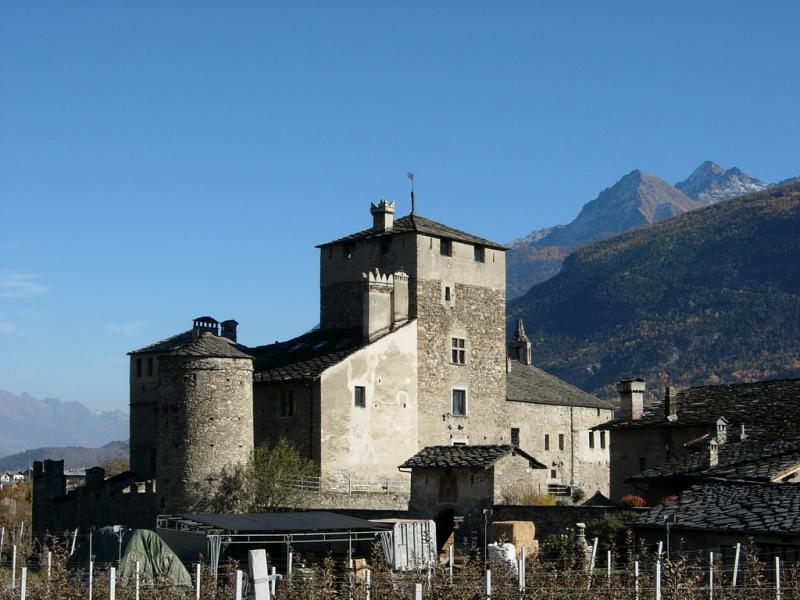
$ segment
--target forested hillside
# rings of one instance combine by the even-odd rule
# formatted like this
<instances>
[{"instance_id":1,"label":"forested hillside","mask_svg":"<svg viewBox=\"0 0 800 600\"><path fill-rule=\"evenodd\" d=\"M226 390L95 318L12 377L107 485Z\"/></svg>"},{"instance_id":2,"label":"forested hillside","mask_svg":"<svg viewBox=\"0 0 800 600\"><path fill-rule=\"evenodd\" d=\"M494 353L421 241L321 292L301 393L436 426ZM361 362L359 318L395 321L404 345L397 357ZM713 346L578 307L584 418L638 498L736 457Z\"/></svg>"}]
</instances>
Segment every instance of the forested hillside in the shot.
<instances>
[{"instance_id":1,"label":"forested hillside","mask_svg":"<svg viewBox=\"0 0 800 600\"><path fill-rule=\"evenodd\" d=\"M666 384L684 386L800 375L800 184L795 183L723 202L654 225L580 248L568 257L560 274L538 285L509 305L509 324L522 317L534 343L534 363L581 387L607 397L614 395L613 383L625 375L646 377L650 389L659 395Z\"/></svg>"}]
</instances>

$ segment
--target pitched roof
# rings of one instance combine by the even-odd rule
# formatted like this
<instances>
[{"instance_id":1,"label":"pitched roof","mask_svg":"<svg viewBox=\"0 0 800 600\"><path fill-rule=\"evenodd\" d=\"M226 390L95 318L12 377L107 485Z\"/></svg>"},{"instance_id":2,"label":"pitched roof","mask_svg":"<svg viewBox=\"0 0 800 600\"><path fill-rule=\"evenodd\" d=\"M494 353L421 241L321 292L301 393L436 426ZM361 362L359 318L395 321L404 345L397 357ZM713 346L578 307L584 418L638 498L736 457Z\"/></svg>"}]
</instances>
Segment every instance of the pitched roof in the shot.
<instances>
[{"instance_id":1,"label":"pitched roof","mask_svg":"<svg viewBox=\"0 0 800 600\"><path fill-rule=\"evenodd\" d=\"M536 367L511 360L511 370L507 374L507 400L512 401L556 405L585 407L612 410L614 406Z\"/></svg>"},{"instance_id":2,"label":"pitched roof","mask_svg":"<svg viewBox=\"0 0 800 600\"><path fill-rule=\"evenodd\" d=\"M518 455L528 460L534 468L547 468L543 464L514 445L465 445L461 446L429 446L424 448L405 462L398 468L488 468L502 458L508 455Z\"/></svg>"},{"instance_id":3,"label":"pitched roof","mask_svg":"<svg viewBox=\"0 0 800 600\"><path fill-rule=\"evenodd\" d=\"M769 482L784 475L788 471L800 466L800 439L791 439L767 443L757 440L749 440L738 442L728 442L718 446L718 465L709 466L707 460L707 451L699 451L675 458L662 464L647 469L629 479L629 481L643 481L664 478L678 478L697 479L718 478Z\"/></svg>"},{"instance_id":4,"label":"pitched roof","mask_svg":"<svg viewBox=\"0 0 800 600\"><path fill-rule=\"evenodd\" d=\"M315 330L290 340L247 349L255 358L254 372L254 381L275 381L299 379L314 379L328 368L336 364L365 345L361 328L350 328L333 330Z\"/></svg>"},{"instance_id":5,"label":"pitched roof","mask_svg":"<svg viewBox=\"0 0 800 600\"><path fill-rule=\"evenodd\" d=\"M638 517L633 523L634 527L656 528L663 529L666 516L676 516L677 520L673 528L732 532L744 534L751 533L800 534L800 484L776 484L749 482L711 481L695 485L687 489L675 500L656 506Z\"/></svg>"},{"instance_id":6,"label":"pitched roof","mask_svg":"<svg viewBox=\"0 0 800 600\"><path fill-rule=\"evenodd\" d=\"M390 235L413 232L429 235L434 237L450 239L464 243L481 245L500 250L508 250L507 246L458 230L415 214L411 214L394 221L391 229L383 231L371 228L316 246L323 247L334 244Z\"/></svg>"},{"instance_id":7,"label":"pitched roof","mask_svg":"<svg viewBox=\"0 0 800 600\"><path fill-rule=\"evenodd\" d=\"M205 331L195 338L191 330L170 337L140 349L129 352L129 354L150 353L166 353L183 356L198 356L228 358L253 358L244 351L246 347L236 344L227 338Z\"/></svg>"},{"instance_id":8,"label":"pitched roof","mask_svg":"<svg viewBox=\"0 0 800 600\"><path fill-rule=\"evenodd\" d=\"M635 420L617 419L598 426L594 429L632 429L693 426L714 424L719 417L725 417L730 423L747 425L748 435L753 438L774 439L775 435L785 432L788 424L800 421L800 379L780 379L760 382L694 387L677 393L677 419L667 420L661 403L647 408L640 419Z\"/></svg>"}]
</instances>

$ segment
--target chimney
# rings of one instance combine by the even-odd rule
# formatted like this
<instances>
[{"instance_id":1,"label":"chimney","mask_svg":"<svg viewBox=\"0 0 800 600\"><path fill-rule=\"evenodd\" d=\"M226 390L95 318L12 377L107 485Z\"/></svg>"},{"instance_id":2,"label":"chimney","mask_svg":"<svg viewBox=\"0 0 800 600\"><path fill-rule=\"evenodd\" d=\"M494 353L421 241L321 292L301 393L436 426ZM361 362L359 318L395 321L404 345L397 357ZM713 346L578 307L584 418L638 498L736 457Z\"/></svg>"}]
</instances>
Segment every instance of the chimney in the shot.
<instances>
[{"instance_id":1,"label":"chimney","mask_svg":"<svg viewBox=\"0 0 800 600\"><path fill-rule=\"evenodd\" d=\"M531 345L529 340L525 333L523 320L517 319L515 335L508 344L508 354L513 358L517 360L522 364L531 365L532 361Z\"/></svg>"},{"instance_id":2,"label":"chimney","mask_svg":"<svg viewBox=\"0 0 800 600\"><path fill-rule=\"evenodd\" d=\"M677 419L677 390L671 386L667 386L665 390L664 402L665 418L668 420L673 421Z\"/></svg>"},{"instance_id":3,"label":"chimney","mask_svg":"<svg viewBox=\"0 0 800 600\"><path fill-rule=\"evenodd\" d=\"M395 212L395 202L388 202L382 198L379 204L371 203L370 211L373 217L373 229L377 231L387 231L392 229L393 225L393 215Z\"/></svg>"},{"instance_id":4,"label":"chimney","mask_svg":"<svg viewBox=\"0 0 800 600\"><path fill-rule=\"evenodd\" d=\"M393 317L392 318L392 326L396 327L401 325L408 321L409 315L409 275L402 271L398 271L393 274L393 287L391 296Z\"/></svg>"},{"instance_id":5,"label":"chimney","mask_svg":"<svg viewBox=\"0 0 800 600\"><path fill-rule=\"evenodd\" d=\"M722 445L726 443L727 439L727 426L729 423L725 417L720 417L716 422L716 432L715 436L718 444Z\"/></svg>"},{"instance_id":6,"label":"chimney","mask_svg":"<svg viewBox=\"0 0 800 600\"><path fill-rule=\"evenodd\" d=\"M707 452L707 458L708 466L711 467L717 466L719 461L718 458L718 444L716 440L712 438L708 443Z\"/></svg>"},{"instance_id":7,"label":"chimney","mask_svg":"<svg viewBox=\"0 0 800 600\"><path fill-rule=\"evenodd\" d=\"M640 419L643 413L643 396L646 386L645 380L638 378L630 378L619 381L617 385L617 390L620 395L620 418L628 420L636 420Z\"/></svg>"},{"instance_id":8,"label":"chimney","mask_svg":"<svg viewBox=\"0 0 800 600\"><path fill-rule=\"evenodd\" d=\"M207 332L215 335L219 335L218 322L210 316L203 316L195 319L193 323L192 333L194 338L198 337L202 334Z\"/></svg>"},{"instance_id":9,"label":"chimney","mask_svg":"<svg viewBox=\"0 0 800 600\"><path fill-rule=\"evenodd\" d=\"M99 466L95 466L85 470L85 482L87 486L94 486L99 485L104 483L105 479L105 469Z\"/></svg>"},{"instance_id":10,"label":"chimney","mask_svg":"<svg viewBox=\"0 0 800 600\"><path fill-rule=\"evenodd\" d=\"M390 331L393 315L392 303L393 275L381 275L377 268L374 272L362 274L366 284L363 299L363 335L365 340L370 341Z\"/></svg>"},{"instance_id":11,"label":"chimney","mask_svg":"<svg viewBox=\"0 0 800 600\"><path fill-rule=\"evenodd\" d=\"M234 320L226 320L221 323L221 336L226 338L234 342L237 342L237 332L238 322Z\"/></svg>"},{"instance_id":12,"label":"chimney","mask_svg":"<svg viewBox=\"0 0 800 600\"><path fill-rule=\"evenodd\" d=\"M749 438L746 432L745 425L743 422L740 426L739 441L744 441Z\"/></svg>"}]
</instances>

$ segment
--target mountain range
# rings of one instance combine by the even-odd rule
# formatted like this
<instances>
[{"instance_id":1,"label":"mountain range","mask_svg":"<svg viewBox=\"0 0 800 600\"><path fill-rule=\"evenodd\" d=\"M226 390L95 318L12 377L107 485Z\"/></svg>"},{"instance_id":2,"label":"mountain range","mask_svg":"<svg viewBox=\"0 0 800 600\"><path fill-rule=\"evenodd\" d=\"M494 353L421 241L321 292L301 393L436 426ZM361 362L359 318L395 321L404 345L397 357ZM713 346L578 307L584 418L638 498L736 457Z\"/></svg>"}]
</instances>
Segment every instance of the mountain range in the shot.
<instances>
[{"instance_id":1,"label":"mountain range","mask_svg":"<svg viewBox=\"0 0 800 600\"><path fill-rule=\"evenodd\" d=\"M110 460L120 460L127 461L129 454L129 443L125 441L115 441L98 448L72 447L46 447L29 450L0 458L0 472L9 471L26 470L32 465L33 461L41 461L46 459L59 460L64 460L65 469L79 469L103 464Z\"/></svg>"},{"instance_id":2,"label":"mountain range","mask_svg":"<svg viewBox=\"0 0 800 600\"><path fill-rule=\"evenodd\" d=\"M127 439L129 434L128 415L120 410L108 411L91 410L79 402L64 402L53 398L37 399L27 394L15 395L9 392L0 390L0 457L33 448L61 446L100 446L114 440Z\"/></svg>"},{"instance_id":3,"label":"mountain range","mask_svg":"<svg viewBox=\"0 0 800 600\"><path fill-rule=\"evenodd\" d=\"M534 364L588 391L609 398L615 396L614 383L623 377L644 376L652 392L661 394L665 385L687 386L800 376L800 181L719 202L652 225L580 247L565 259L561 272L508 304L509 328L521 317L534 345ZM701 198L700 192L687 185L691 192Z\"/></svg>"},{"instance_id":4,"label":"mountain range","mask_svg":"<svg viewBox=\"0 0 800 600\"><path fill-rule=\"evenodd\" d=\"M737 168L726 169L710 161L705 161L684 180L673 186L656 176L637 169L627 174L611 187L604 190L593 200L584 205L578 216L571 223L534 231L530 234L513 242L507 256L507 296L510 301L524 294L532 285L545 281L559 272L566 257L582 245L654 223L724 200L747 193L766 189L769 185L747 175Z\"/></svg>"}]
</instances>

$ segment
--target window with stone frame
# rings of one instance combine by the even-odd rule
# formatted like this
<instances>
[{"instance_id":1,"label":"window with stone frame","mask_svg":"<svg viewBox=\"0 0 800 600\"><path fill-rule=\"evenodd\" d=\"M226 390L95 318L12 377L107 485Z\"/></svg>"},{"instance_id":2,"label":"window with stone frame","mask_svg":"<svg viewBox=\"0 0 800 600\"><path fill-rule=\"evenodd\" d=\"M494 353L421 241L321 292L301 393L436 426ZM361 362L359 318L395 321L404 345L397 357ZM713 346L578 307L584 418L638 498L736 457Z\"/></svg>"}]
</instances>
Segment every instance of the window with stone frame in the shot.
<instances>
[{"instance_id":1,"label":"window with stone frame","mask_svg":"<svg viewBox=\"0 0 800 600\"><path fill-rule=\"evenodd\" d=\"M466 342L465 338L452 337L451 340L451 363L463 365L466 363Z\"/></svg>"},{"instance_id":2,"label":"window with stone frame","mask_svg":"<svg viewBox=\"0 0 800 600\"><path fill-rule=\"evenodd\" d=\"M485 248L480 245L474 245L474 260L481 263L485 262Z\"/></svg>"},{"instance_id":3,"label":"window with stone frame","mask_svg":"<svg viewBox=\"0 0 800 600\"><path fill-rule=\"evenodd\" d=\"M354 405L357 407L366 407L366 391L365 386L355 386L354 391Z\"/></svg>"},{"instance_id":4,"label":"window with stone frame","mask_svg":"<svg viewBox=\"0 0 800 600\"><path fill-rule=\"evenodd\" d=\"M549 434L544 434L544 450L549 451L550 449L550 438Z\"/></svg>"},{"instance_id":5,"label":"window with stone frame","mask_svg":"<svg viewBox=\"0 0 800 600\"><path fill-rule=\"evenodd\" d=\"M520 428L511 428L510 437L511 444L515 446L520 446Z\"/></svg>"},{"instance_id":6,"label":"window with stone frame","mask_svg":"<svg viewBox=\"0 0 800 600\"><path fill-rule=\"evenodd\" d=\"M451 414L455 416L466 416L467 412L467 391L463 389L452 389L452 409Z\"/></svg>"},{"instance_id":7,"label":"window with stone frame","mask_svg":"<svg viewBox=\"0 0 800 600\"><path fill-rule=\"evenodd\" d=\"M606 432L601 430L600 435L600 445L601 449L605 449L606 447Z\"/></svg>"},{"instance_id":8,"label":"window with stone frame","mask_svg":"<svg viewBox=\"0 0 800 600\"><path fill-rule=\"evenodd\" d=\"M589 431L589 448L591 449L595 448L595 442L594 433L593 431Z\"/></svg>"},{"instance_id":9,"label":"window with stone frame","mask_svg":"<svg viewBox=\"0 0 800 600\"><path fill-rule=\"evenodd\" d=\"M440 239L440 254L443 256L448 256L448 257L452 256L452 241L448 239Z\"/></svg>"},{"instance_id":10,"label":"window with stone frame","mask_svg":"<svg viewBox=\"0 0 800 600\"><path fill-rule=\"evenodd\" d=\"M293 390L281 390L281 400L280 415L283 417L293 417L295 413L295 408Z\"/></svg>"},{"instance_id":11,"label":"window with stone frame","mask_svg":"<svg viewBox=\"0 0 800 600\"><path fill-rule=\"evenodd\" d=\"M564 434L559 434L558 437L558 446L559 450L563 451L565 448L565 438Z\"/></svg>"}]
</instances>

